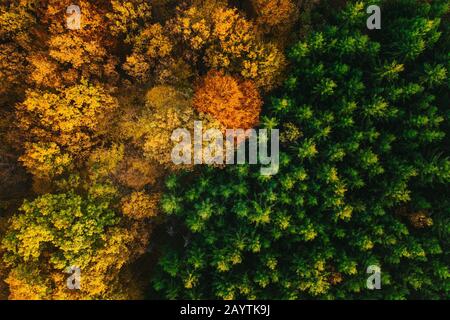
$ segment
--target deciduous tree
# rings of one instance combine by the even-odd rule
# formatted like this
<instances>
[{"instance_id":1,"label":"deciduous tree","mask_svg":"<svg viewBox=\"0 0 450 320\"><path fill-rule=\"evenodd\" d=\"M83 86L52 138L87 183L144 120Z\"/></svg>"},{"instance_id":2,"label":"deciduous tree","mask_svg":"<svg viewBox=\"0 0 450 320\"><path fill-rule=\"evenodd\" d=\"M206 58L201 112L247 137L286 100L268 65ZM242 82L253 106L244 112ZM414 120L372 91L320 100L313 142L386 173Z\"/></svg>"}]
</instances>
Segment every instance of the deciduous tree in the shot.
<instances>
[{"instance_id":1,"label":"deciduous tree","mask_svg":"<svg viewBox=\"0 0 450 320\"><path fill-rule=\"evenodd\" d=\"M258 124L262 103L259 93L255 85L250 81L241 81L233 77L220 72L210 72L203 80L196 90L193 102L194 107L200 112L211 114L215 119L219 120L224 127L228 129L249 129L254 127Z\"/></svg>"}]
</instances>

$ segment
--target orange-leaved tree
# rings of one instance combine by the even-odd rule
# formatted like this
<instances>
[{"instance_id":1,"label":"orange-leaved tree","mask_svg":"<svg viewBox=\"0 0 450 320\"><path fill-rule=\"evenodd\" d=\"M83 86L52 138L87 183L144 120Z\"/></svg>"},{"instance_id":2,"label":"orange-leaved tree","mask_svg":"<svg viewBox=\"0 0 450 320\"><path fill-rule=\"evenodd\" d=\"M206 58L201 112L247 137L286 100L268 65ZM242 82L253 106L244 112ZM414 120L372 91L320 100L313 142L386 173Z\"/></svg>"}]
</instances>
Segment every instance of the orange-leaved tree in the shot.
<instances>
[{"instance_id":1,"label":"orange-leaved tree","mask_svg":"<svg viewBox=\"0 0 450 320\"><path fill-rule=\"evenodd\" d=\"M252 81L246 80L240 80L234 77L219 71L213 71L207 74L196 90L193 102L194 107L200 112L211 114L215 119L219 120L224 127L228 129L248 129L258 125L262 102L258 90Z\"/></svg>"}]
</instances>

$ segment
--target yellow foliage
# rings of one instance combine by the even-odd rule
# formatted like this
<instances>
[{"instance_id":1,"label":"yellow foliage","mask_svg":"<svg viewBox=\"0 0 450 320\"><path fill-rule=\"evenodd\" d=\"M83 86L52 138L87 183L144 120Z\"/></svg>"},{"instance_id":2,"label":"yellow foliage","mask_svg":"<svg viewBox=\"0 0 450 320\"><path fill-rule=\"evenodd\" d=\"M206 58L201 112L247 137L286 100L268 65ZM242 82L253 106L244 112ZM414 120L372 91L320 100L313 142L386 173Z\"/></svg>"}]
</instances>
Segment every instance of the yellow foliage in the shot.
<instances>
[{"instance_id":1,"label":"yellow foliage","mask_svg":"<svg viewBox=\"0 0 450 320\"><path fill-rule=\"evenodd\" d=\"M93 181L97 181L103 178L107 178L115 172L120 162L123 160L124 156L125 147L121 144L119 145L115 144L108 148L101 148L97 149L92 152L88 161L88 167L90 179Z\"/></svg>"},{"instance_id":2,"label":"yellow foliage","mask_svg":"<svg viewBox=\"0 0 450 320\"><path fill-rule=\"evenodd\" d=\"M168 35L165 34L163 27L159 24L152 24L143 30L138 36L134 38L134 42L133 53L127 57L126 63L123 66L124 70L130 75L142 82L148 81L151 75L150 70L153 67L162 63L161 59L168 58L172 51L173 45L171 40Z\"/></svg>"},{"instance_id":3,"label":"yellow foliage","mask_svg":"<svg viewBox=\"0 0 450 320\"><path fill-rule=\"evenodd\" d=\"M192 6L184 10L180 10L178 15L171 23L171 30L173 34L179 36L194 50L198 50L202 48L208 41L211 35L211 25L207 22L205 12L194 6Z\"/></svg>"},{"instance_id":4,"label":"yellow foliage","mask_svg":"<svg viewBox=\"0 0 450 320\"><path fill-rule=\"evenodd\" d=\"M82 38L72 33L68 34L63 34L52 37L49 42L50 48L49 55L61 64L66 63L70 63L75 68L79 68L84 65L90 64L95 69L100 65L92 64L97 59L104 59L107 53L106 49L99 42L90 42L86 43Z\"/></svg>"},{"instance_id":5,"label":"yellow foliage","mask_svg":"<svg viewBox=\"0 0 450 320\"><path fill-rule=\"evenodd\" d=\"M36 300L49 299L49 294L51 290L48 281L45 281L40 275L38 270L25 270L21 266L16 268L12 269L5 280L5 282L9 285L9 289L10 293L8 298L11 300Z\"/></svg>"},{"instance_id":6,"label":"yellow foliage","mask_svg":"<svg viewBox=\"0 0 450 320\"><path fill-rule=\"evenodd\" d=\"M217 47L212 50L215 51L238 57L242 54L247 54L251 52L256 40L254 32L255 31L252 24L242 17L236 9L222 8L218 8L212 13L213 29L214 37L218 40Z\"/></svg>"},{"instance_id":7,"label":"yellow foliage","mask_svg":"<svg viewBox=\"0 0 450 320\"><path fill-rule=\"evenodd\" d=\"M52 61L42 54L32 54L29 59L30 64L34 68L30 75L30 80L40 85L50 87L61 87L63 79L58 71L58 67L57 63Z\"/></svg>"},{"instance_id":8,"label":"yellow foliage","mask_svg":"<svg viewBox=\"0 0 450 320\"><path fill-rule=\"evenodd\" d=\"M214 69L219 69L239 74L245 78L253 80L257 86L265 90L270 90L279 84L281 72L286 65L284 55L276 46L263 42L258 36L254 25L240 14L237 9L228 8L221 2L207 1L202 3L195 2L191 6L184 9L180 9L176 17L169 23L172 34L182 42L183 56L195 63L202 58L207 67Z\"/></svg>"},{"instance_id":9,"label":"yellow foliage","mask_svg":"<svg viewBox=\"0 0 450 320\"><path fill-rule=\"evenodd\" d=\"M106 14L109 24L109 29L113 35L125 34L128 39L135 30L139 28L140 24L147 22L151 17L151 4L145 0L131 0L125 1L111 0L111 4L112 10Z\"/></svg>"},{"instance_id":10,"label":"yellow foliage","mask_svg":"<svg viewBox=\"0 0 450 320\"><path fill-rule=\"evenodd\" d=\"M148 14L148 10L143 9L149 6L142 0L127 1L121 5L116 1L97 2L85 0L80 0L77 4L81 10L81 28L77 30L69 30L65 24L65 12L71 1L51 1L43 8L37 12L39 21L47 28L39 31L41 37L39 46L35 46L32 54L31 63L36 67L30 79L39 86L55 88L59 88L64 85L72 85L84 78L94 82L105 82L109 84L116 84L119 77L116 68L119 59L110 53L118 44L117 35L125 29L130 28L136 28L138 22L145 18ZM47 76L58 79L58 81L50 81ZM41 62L37 57L43 58ZM122 13L125 9L127 14Z\"/></svg>"},{"instance_id":11,"label":"yellow foliage","mask_svg":"<svg viewBox=\"0 0 450 320\"><path fill-rule=\"evenodd\" d=\"M146 251L149 237L149 227L145 222L121 221L110 208L113 197L106 195L105 199L90 192L88 196L83 198L71 192L67 194L45 195L32 202L24 202L21 208L22 213L14 216L9 226L7 233L1 244L3 263L11 269L6 281L9 286L11 299L126 299L128 293L119 280L121 271ZM72 266L80 267L81 273L81 289L75 292L67 289L67 269Z\"/></svg>"},{"instance_id":12,"label":"yellow foliage","mask_svg":"<svg viewBox=\"0 0 450 320\"><path fill-rule=\"evenodd\" d=\"M34 0L21 0L19 1L8 1L5 5L2 0L2 6L0 9L0 38L4 41L11 41L23 48L28 49L31 41L33 27L36 21L32 7L30 4Z\"/></svg>"},{"instance_id":13,"label":"yellow foliage","mask_svg":"<svg viewBox=\"0 0 450 320\"><path fill-rule=\"evenodd\" d=\"M151 75L150 71L151 69L151 65L148 61L143 54L134 53L126 58L126 62L124 63L123 68L128 74L136 79L141 82L145 82L149 80Z\"/></svg>"},{"instance_id":14,"label":"yellow foliage","mask_svg":"<svg viewBox=\"0 0 450 320\"><path fill-rule=\"evenodd\" d=\"M25 101L17 106L18 125L28 141L38 139L42 142L54 142L72 154L76 155L91 148L102 134L106 133L109 128L109 121L118 105L116 99L109 95L102 87L84 83L52 93L39 91L29 91Z\"/></svg>"},{"instance_id":15,"label":"yellow foliage","mask_svg":"<svg viewBox=\"0 0 450 320\"><path fill-rule=\"evenodd\" d=\"M124 267L143 253L148 242L149 232L147 227L132 224L127 228L112 228L104 236L106 242L104 246L97 251L87 266L81 269L80 290L70 290L67 286L67 280L70 275L63 270L53 270L48 277L42 275L38 266L34 269L20 266L12 269L6 280L10 291L9 300L40 300L44 299L61 300L110 299L128 299L129 289L121 283L119 274Z\"/></svg>"},{"instance_id":16,"label":"yellow foliage","mask_svg":"<svg viewBox=\"0 0 450 320\"><path fill-rule=\"evenodd\" d=\"M165 169L175 170L183 168L185 166L177 166L172 163L171 152L176 143L171 140L173 131L180 128L184 128L192 132L194 128L194 121L202 121L204 130L211 128L224 129L220 122L209 115L203 113L197 114L192 107L191 99L187 96L174 88L170 86L165 86L161 85L153 88L148 91L146 95L146 100L144 108L126 113L120 122L120 129L123 137L130 139L134 146L142 150L144 156L150 163L162 165ZM160 168L156 170L162 174Z\"/></svg>"},{"instance_id":17,"label":"yellow foliage","mask_svg":"<svg viewBox=\"0 0 450 320\"><path fill-rule=\"evenodd\" d=\"M193 131L194 121L204 121L203 126L209 128L211 127L220 128L220 124L210 117L203 115L197 115L193 109L189 98L171 86L157 86L147 91L145 107L137 113L132 112L125 115L121 122L121 128L122 134L133 142L133 144L142 150L145 157L153 163L158 163L168 169L177 169L182 166L174 166L171 157L171 152L175 144L171 140L172 133L175 129L182 128Z\"/></svg>"},{"instance_id":18,"label":"yellow foliage","mask_svg":"<svg viewBox=\"0 0 450 320\"><path fill-rule=\"evenodd\" d=\"M25 152L19 159L23 164L25 168L37 178L44 179L50 179L66 171L70 171L73 167L73 160L70 155L62 153L61 150L56 143L27 143L25 146Z\"/></svg>"},{"instance_id":19,"label":"yellow foliage","mask_svg":"<svg viewBox=\"0 0 450 320\"><path fill-rule=\"evenodd\" d=\"M159 24L153 24L146 28L142 32L136 40L136 46L141 49L143 53L145 53L148 58L155 59L162 58L168 56L171 52L173 46L169 37L163 33L163 27Z\"/></svg>"},{"instance_id":20,"label":"yellow foliage","mask_svg":"<svg viewBox=\"0 0 450 320\"><path fill-rule=\"evenodd\" d=\"M239 70L241 75L245 78L252 79L258 87L266 91L272 90L275 87L281 83L283 72L287 64L284 54L280 51L276 45L268 43L270 44L261 44L255 47L253 52L250 55L248 60L243 61L242 66Z\"/></svg>"},{"instance_id":21,"label":"yellow foliage","mask_svg":"<svg viewBox=\"0 0 450 320\"><path fill-rule=\"evenodd\" d=\"M123 144L119 145L115 144L108 148L100 148L93 151L90 156L88 163L89 176L92 181L102 182L111 179L129 188L138 190L143 188L147 185L154 185L162 176L163 172L158 165L136 155L132 155L126 154L125 148Z\"/></svg>"},{"instance_id":22,"label":"yellow foliage","mask_svg":"<svg viewBox=\"0 0 450 320\"><path fill-rule=\"evenodd\" d=\"M85 270L81 269L81 290L84 298L122 299L126 299L126 288L123 288L119 282L119 274L122 268L124 267L134 259L143 253L148 242L149 234L145 226L138 226L136 223L127 228L116 228L110 229L104 237L106 241L105 245L99 250L98 250ZM65 286L65 280L62 285Z\"/></svg>"}]
</instances>

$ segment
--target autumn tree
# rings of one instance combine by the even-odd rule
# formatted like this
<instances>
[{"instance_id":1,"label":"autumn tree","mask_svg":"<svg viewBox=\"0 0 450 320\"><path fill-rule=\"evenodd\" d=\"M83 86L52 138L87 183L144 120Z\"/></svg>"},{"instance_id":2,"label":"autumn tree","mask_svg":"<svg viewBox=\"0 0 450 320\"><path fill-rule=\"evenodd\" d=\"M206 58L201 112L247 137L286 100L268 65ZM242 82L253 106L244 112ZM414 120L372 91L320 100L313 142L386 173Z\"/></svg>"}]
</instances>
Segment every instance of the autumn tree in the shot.
<instances>
[{"instance_id":1,"label":"autumn tree","mask_svg":"<svg viewBox=\"0 0 450 320\"><path fill-rule=\"evenodd\" d=\"M9 228L2 242L2 247L5 252L3 260L11 269L6 281L10 286L10 299L73 299L126 297L125 292L116 281L121 268L135 255L141 252L144 241L138 237L146 237L145 232L139 231L140 227L131 224L127 227L120 225L120 218L112 209L115 193L114 188L96 185L92 187L86 196L79 195L74 192L44 195L32 201L25 201L20 209L21 213L13 217ZM80 291L71 291L66 286L67 268L77 265L82 271L82 286Z\"/></svg>"},{"instance_id":2,"label":"autumn tree","mask_svg":"<svg viewBox=\"0 0 450 320\"><path fill-rule=\"evenodd\" d=\"M155 185L159 180L163 178L164 172L163 168L156 163L153 163L143 156L125 155L121 162L117 166L116 170L111 172L120 184L135 190L140 190L147 186Z\"/></svg>"},{"instance_id":3,"label":"autumn tree","mask_svg":"<svg viewBox=\"0 0 450 320\"><path fill-rule=\"evenodd\" d=\"M134 192L122 200L122 211L124 215L133 219L139 220L156 216L158 212L158 205L160 194L156 193L150 195L145 193L141 191L142 192Z\"/></svg>"},{"instance_id":4,"label":"autumn tree","mask_svg":"<svg viewBox=\"0 0 450 320\"><path fill-rule=\"evenodd\" d=\"M285 32L291 28L298 17L298 9L294 1L290 0L251 0L252 5L256 15L256 22L259 28L260 28L266 33L274 32L275 33Z\"/></svg>"},{"instance_id":5,"label":"autumn tree","mask_svg":"<svg viewBox=\"0 0 450 320\"><path fill-rule=\"evenodd\" d=\"M210 72L203 80L196 90L193 102L194 108L201 112L209 114L219 121L226 129L249 129L254 127L258 124L262 103L259 93L255 85L251 81L247 80L241 81L229 75L219 72Z\"/></svg>"},{"instance_id":6,"label":"autumn tree","mask_svg":"<svg viewBox=\"0 0 450 320\"><path fill-rule=\"evenodd\" d=\"M192 5L184 8L180 6L177 16L169 22L169 26L172 34L180 43L182 55L195 63L202 62L209 68L221 69L233 73L238 74L249 80L253 80L258 87L267 90L273 89L279 82L285 63L284 55L275 45L263 42L256 36L255 28L251 21L246 20L236 9L228 8L220 1L195 1Z\"/></svg>"},{"instance_id":7,"label":"autumn tree","mask_svg":"<svg viewBox=\"0 0 450 320\"><path fill-rule=\"evenodd\" d=\"M55 93L40 91L29 91L24 102L17 105L17 115L19 128L28 142L53 142L68 152L74 155L87 150L97 143L102 134L107 133L109 121L113 113L117 108L117 100L113 97L101 86L93 85L84 81L80 84L59 90Z\"/></svg>"},{"instance_id":8,"label":"autumn tree","mask_svg":"<svg viewBox=\"0 0 450 320\"><path fill-rule=\"evenodd\" d=\"M147 161L151 161L159 164L167 169L173 170L178 169L183 166L177 166L173 163L171 155L172 150L175 144L171 139L173 131L177 129L184 128L192 132L194 127L194 121L203 121L204 128L215 128L222 129L221 124L211 116L196 113L192 107L191 101L190 97L170 86L155 86L146 93L145 106L140 111L135 110L125 115L121 122L121 134L125 137L130 140L133 145L141 150Z\"/></svg>"},{"instance_id":9,"label":"autumn tree","mask_svg":"<svg viewBox=\"0 0 450 320\"><path fill-rule=\"evenodd\" d=\"M25 152L19 159L31 174L38 178L51 179L63 173L73 169L73 160L69 154L60 152L62 151L57 144L50 142L52 143L47 143L25 144Z\"/></svg>"},{"instance_id":10,"label":"autumn tree","mask_svg":"<svg viewBox=\"0 0 450 320\"><path fill-rule=\"evenodd\" d=\"M125 37L124 41L128 43L138 32L141 28L141 26L149 21L152 15L151 12L152 7L148 1L142 0L129 0L123 1L111 0L111 9L106 13L107 25L113 36L120 36Z\"/></svg>"},{"instance_id":11,"label":"autumn tree","mask_svg":"<svg viewBox=\"0 0 450 320\"><path fill-rule=\"evenodd\" d=\"M157 54L158 43L146 40L158 35L159 30L148 35L144 30L151 17L151 6L147 0L114 1L96 1L82 0L77 3L81 10L81 28L72 31L66 24L66 10L73 2L56 0L46 1L20 0L15 1L3 1L0 11L0 104L2 119L0 126L0 176L5 179L1 191L3 197L9 200L16 195L16 189L27 189L27 197L38 197L31 201L25 201L19 211L12 218L4 239L1 253L8 268L6 280L9 286L11 299L57 299L124 298L128 296L120 273L134 258L143 253L148 242L149 229L146 221L138 223L118 212L121 198L135 188L140 190L148 184L153 184L161 174L151 163L132 149L109 140L115 113L120 106L116 96L121 74L119 64L129 52L128 46L138 42L145 53L153 46L153 54ZM83 264L85 284L81 292L68 291L65 282L67 275L63 272L74 258L79 265ZM23 173L22 165L33 177L33 189L28 189L28 177ZM31 234L36 235L35 239L24 239ZM15 122L11 120L15 110ZM32 251L33 259L27 254Z\"/></svg>"},{"instance_id":12,"label":"autumn tree","mask_svg":"<svg viewBox=\"0 0 450 320\"><path fill-rule=\"evenodd\" d=\"M26 80L30 71L27 59L34 34L33 32L36 22L34 15L35 7L32 1L4 1L0 10L0 104L15 102L25 90Z\"/></svg>"}]
</instances>

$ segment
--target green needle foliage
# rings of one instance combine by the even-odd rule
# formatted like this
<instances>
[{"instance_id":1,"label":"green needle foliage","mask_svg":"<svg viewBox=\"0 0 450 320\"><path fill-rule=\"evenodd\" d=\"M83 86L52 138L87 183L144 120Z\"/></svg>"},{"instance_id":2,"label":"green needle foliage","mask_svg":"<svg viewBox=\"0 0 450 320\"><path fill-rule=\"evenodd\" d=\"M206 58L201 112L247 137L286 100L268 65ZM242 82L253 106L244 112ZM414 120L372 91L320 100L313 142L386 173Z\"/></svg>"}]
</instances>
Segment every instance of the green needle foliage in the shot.
<instances>
[{"instance_id":1,"label":"green needle foliage","mask_svg":"<svg viewBox=\"0 0 450 320\"><path fill-rule=\"evenodd\" d=\"M163 211L184 223L190 242L185 246L168 246L163 253L153 285L162 298L277 299L399 299L414 298L448 299L450 295L449 267L450 205L449 189L450 171L448 130L449 126L449 48L448 1L391 0L375 2L382 7L382 30L366 29L366 8L375 1L350 2L342 11L334 14L325 26L290 48L291 72L284 86L274 98L263 119L264 124L278 124L281 131L280 173L270 177L260 176L258 166L228 166L225 170L204 169L193 182L186 183L188 174L170 178L162 202ZM381 268L382 290L366 289L366 268L377 264Z\"/></svg>"}]
</instances>

